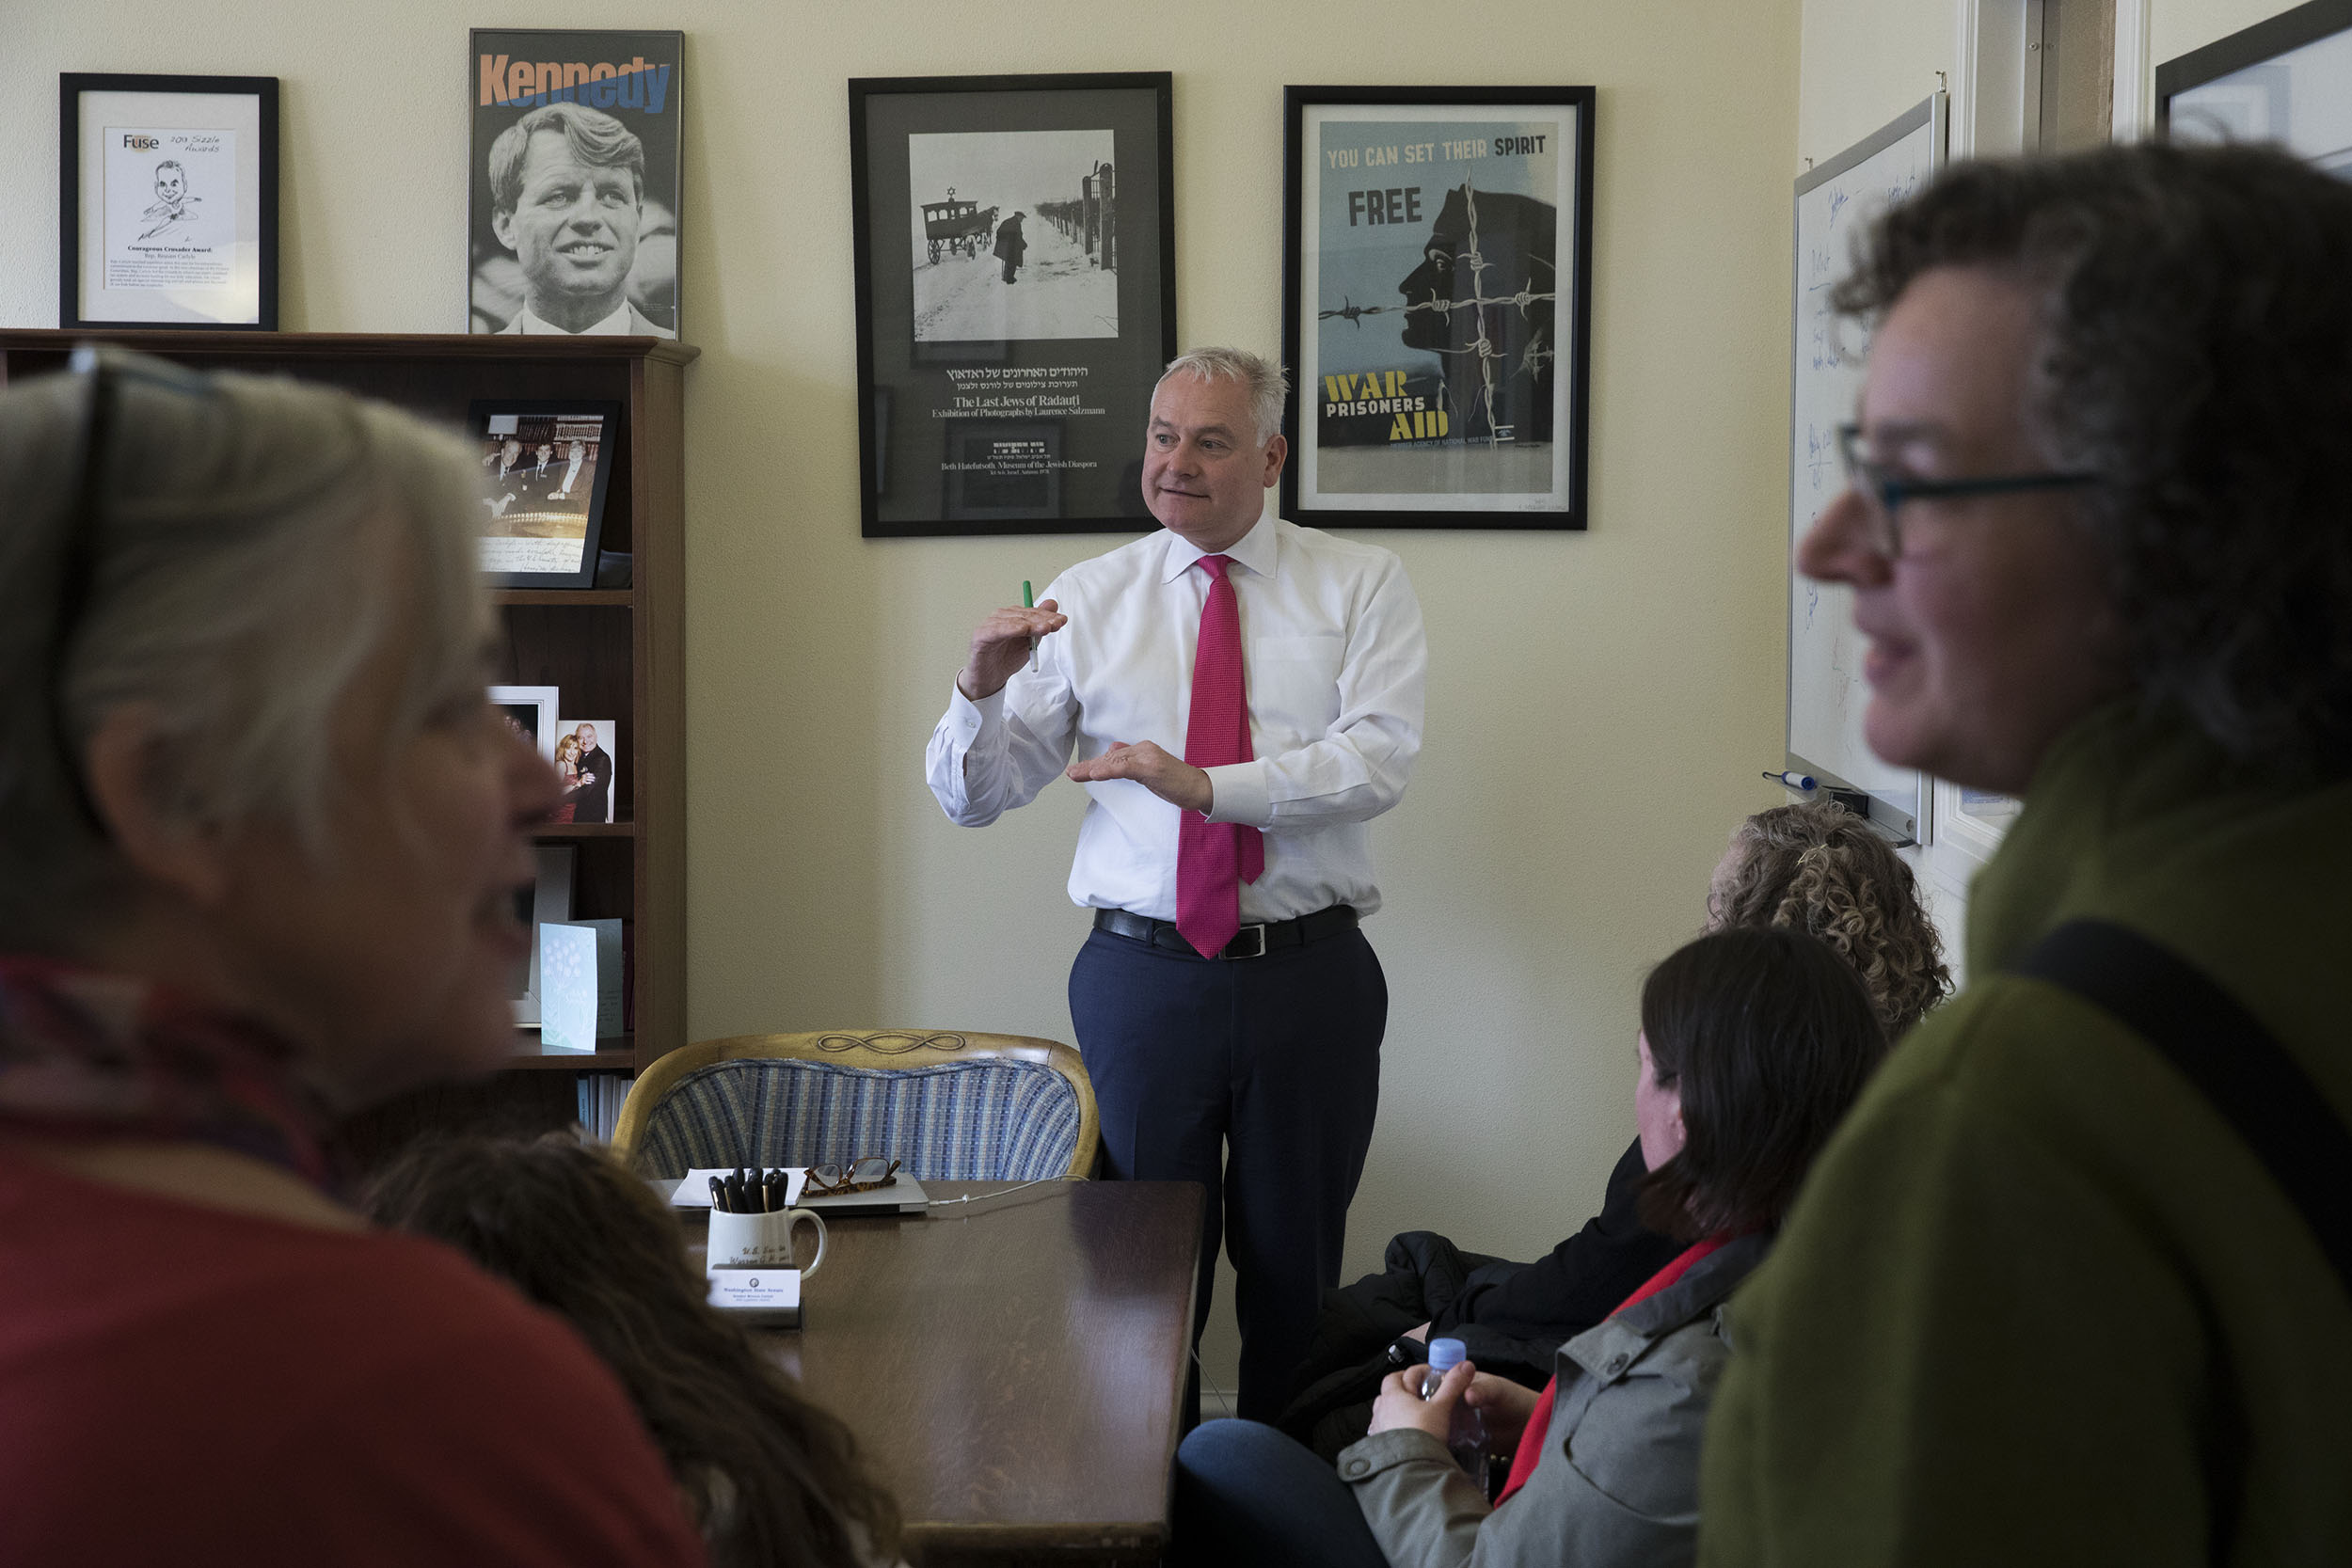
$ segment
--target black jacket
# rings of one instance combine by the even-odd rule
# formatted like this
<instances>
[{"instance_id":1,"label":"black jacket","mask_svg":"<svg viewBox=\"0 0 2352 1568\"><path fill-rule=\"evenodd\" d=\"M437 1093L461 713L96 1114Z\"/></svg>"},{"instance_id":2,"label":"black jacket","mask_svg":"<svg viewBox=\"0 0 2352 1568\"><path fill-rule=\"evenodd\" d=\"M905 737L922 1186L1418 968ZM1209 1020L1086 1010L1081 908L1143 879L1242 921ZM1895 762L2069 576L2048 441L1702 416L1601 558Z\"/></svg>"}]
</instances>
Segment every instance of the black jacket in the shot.
<instances>
[{"instance_id":1,"label":"black jacket","mask_svg":"<svg viewBox=\"0 0 2352 1568\"><path fill-rule=\"evenodd\" d=\"M1563 1342L1603 1320L1631 1292L1681 1252L1685 1244L1648 1229L1635 1212L1639 1188L1645 1170L1637 1138L1621 1158L1609 1180L1602 1211L1544 1258L1527 1265L1502 1263L1481 1274L1431 1316L1432 1335L1458 1335L1456 1331L1474 1324L1509 1337Z\"/></svg>"},{"instance_id":2,"label":"black jacket","mask_svg":"<svg viewBox=\"0 0 2352 1568\"><path fill-rule=\"evenodd\" d=\"M1526 1265L1463 1251L1443 1236L1413 1231L1391 1238L1383 1272L1326 1294L1313 1342L1294 1384L1294 1400L1278 1425L1328 1458L1365 1434L1372 1402L1387 1373L1425 1359L1425 1345L1400 1337L1425 1321L1432 1336L1462 1338L1470 1360L1482 1370L1539 1389L1549 1377L1560 1343L1596 1324L1683 1250L1684 1244L1646 1228L1634 1211L1645 1169L1637 1139L1612 1172L1601 1212L1541 1260Z\"/></svg>"}]
</instances>

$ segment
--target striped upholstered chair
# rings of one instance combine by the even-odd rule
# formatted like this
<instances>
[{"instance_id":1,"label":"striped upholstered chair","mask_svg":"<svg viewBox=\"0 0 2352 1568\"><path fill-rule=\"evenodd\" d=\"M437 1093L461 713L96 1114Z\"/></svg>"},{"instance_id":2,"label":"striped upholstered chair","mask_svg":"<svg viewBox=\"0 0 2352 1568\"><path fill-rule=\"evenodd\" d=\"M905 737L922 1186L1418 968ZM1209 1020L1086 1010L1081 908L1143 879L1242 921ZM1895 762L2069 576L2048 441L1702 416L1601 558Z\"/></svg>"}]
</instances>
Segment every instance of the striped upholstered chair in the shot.
<instances>
[{"instance_id":1,"label":"striped upholstered chair","mask_svg":"<svg viewBox=\"0 0 2352 1568\"><path fill-rule=\"evenodd\" d=\"M808 1165L877 1154L900 1159L915 1180L1022 1180L1089 1174L1096 1153L1099 1122L1092 1088L1075 1051L1042 1038L943 1031L876 1030L733 1037L692 1044L661 1056L635 1081L618 1117L613 1148L649 1177L677 1177L689 1169L751 1164Z\"/></svg>"}]
</instances>

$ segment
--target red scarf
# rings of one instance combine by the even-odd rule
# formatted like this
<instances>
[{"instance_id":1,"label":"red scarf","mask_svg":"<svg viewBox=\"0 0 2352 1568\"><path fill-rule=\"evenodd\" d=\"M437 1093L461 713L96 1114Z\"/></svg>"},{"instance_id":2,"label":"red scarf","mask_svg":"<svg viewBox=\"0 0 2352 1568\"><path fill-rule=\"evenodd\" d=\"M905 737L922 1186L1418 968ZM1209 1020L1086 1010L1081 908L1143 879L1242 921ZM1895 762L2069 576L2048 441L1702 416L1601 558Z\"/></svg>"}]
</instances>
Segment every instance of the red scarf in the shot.
<instances>
[{"instance_id":1,"label":"red scarf","mask_svg":"<svg viewBox=\"0 0 2352 1568\"><path fill-rule=\"evenodd\" d=\"M1539 1462L1557 1392L1556 1375L1546 1386L1521 1436L1504 1485L1494 1505L1499 1508L1525 1484ZM1714 1235L1693 1244L1644 1283L1610 1314L1612 1318L1673 1286L1694 1265L1732 1239L1729 1235Z\"/></svg>"},{"instance_id":2,"label":"red scarf","mask_svg":"<svg viewBox=\"0 0 2352 1568\"><path fill-rule=\"evenodd\" d=\"M249 1021L238 1019L148 981L28 957L0 957L0 1125L87 1137L140 1137L207 1142L283 1166L315 1184L328 1186L332 1172L322 1141L329 1119L324 1102L294 1073L292 1046Z\"/></svg>"}]
</instances>

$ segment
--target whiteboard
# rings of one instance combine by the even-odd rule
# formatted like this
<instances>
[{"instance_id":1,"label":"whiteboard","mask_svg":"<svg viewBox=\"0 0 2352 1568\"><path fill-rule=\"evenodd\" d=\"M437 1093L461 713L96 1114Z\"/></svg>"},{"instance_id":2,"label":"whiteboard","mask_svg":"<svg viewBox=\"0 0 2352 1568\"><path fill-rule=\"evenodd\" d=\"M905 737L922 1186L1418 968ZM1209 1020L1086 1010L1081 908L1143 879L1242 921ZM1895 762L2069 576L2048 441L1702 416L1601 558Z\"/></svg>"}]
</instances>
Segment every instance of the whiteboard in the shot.
<instances>
[{"instance_id":1,"label":"whiteboard","mask_svg":"<svg viewBox=\"0 0 2352 1568\"><path fill-rule=\"evenodd\" d=\"M1837 428L1856 418L1867 337L1859 323L1842 322L1829 309L1829 293L1851 268L1852 242L1872 218L1922 185L1944 161L1947 97L1939 92L1846 151L1807 172L1795 184L1789 546L1791 549L1844 485ZM1861 668L1867 642L1852 627L1851 590L1806 579L1789 569L1786 745L1788 769L1816 775L1824 784L1869 792L1873 820L1904 838L1927 840L1926 781L1919 772L1881 763L1863 739L1862 720L1870 694Z\"/></svg>"}]
</instances>

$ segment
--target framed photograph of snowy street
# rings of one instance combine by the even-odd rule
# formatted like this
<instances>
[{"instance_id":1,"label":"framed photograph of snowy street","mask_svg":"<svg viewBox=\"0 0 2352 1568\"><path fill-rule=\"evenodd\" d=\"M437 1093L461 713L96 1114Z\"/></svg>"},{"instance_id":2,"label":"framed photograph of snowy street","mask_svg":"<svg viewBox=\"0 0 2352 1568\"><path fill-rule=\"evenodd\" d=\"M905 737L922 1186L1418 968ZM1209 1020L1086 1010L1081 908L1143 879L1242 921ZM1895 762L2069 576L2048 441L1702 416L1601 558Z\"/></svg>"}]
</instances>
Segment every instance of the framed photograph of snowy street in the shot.
<instances>
[{"instance_id":1,"label":"framed photograph of snowy street","mask_svg":"<svg viewBox=\"0 0 2352 1568\"><path fill-rule=\"evenodd\" d=\"M278 324L278 78L66 73L61 75L60 327L70 329L96 326L275 330Z\"/></svg>"},{"instance_id":2,"label":"framed photograph of snowy street","mask_svg":"<svg viewBox=\"0 0 2352 1568\"><path fill-rule=\"evenodd\" d=\"M1154 526L1140 495L1142 436L1157 375L1175 354L1171 74L1145 73L851 79L850 96L864 535L870 538L1145 531Z\"/></svg>"},{"instance_id":3,"label":"framed photograph of snowy street","mask_svg":"<svg viewBox=\"0 0 2352 1568\"><path fill-rule=\"evenodd\" d=\"M1280 478L1282 515L1311 526L1574 530L1585 529L1594 90L1591 87L1409 88L1286 87L1284 357L1295 384L1284 419L1292 453Z\"/></svg>"}]
</instances>

